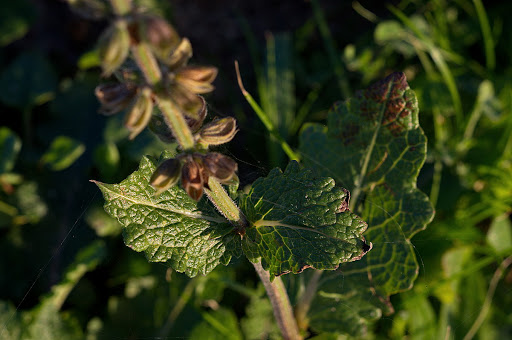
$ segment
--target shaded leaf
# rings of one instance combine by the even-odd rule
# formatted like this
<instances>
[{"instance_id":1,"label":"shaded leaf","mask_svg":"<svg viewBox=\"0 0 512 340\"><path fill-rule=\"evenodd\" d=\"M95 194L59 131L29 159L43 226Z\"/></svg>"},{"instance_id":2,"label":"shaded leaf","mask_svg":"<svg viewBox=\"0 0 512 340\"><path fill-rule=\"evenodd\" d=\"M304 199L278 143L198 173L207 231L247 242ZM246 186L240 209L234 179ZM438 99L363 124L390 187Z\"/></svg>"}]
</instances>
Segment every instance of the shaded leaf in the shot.
<instances>
[{"instance_id":1,"label":"shaded leaf","mask_svg":"<svg viewBox=\"0 0 512 340\"><path fill-rule=\"evenodd\" d=\"M383 80L356 94L355 98L334 105L329 114L327 127L312 123L303 129L300 138L300 146L305 164L313 168L321 175L330 176L353 193L357 210L368 223L369 227L366 235L374 244L373 250L359 263L342 265L345 272L355 270L365 272L370 284L362 284L355 291L364 296L371 292L376 293L374 309L379 309L388 296L411 288L418 272L418 265L410 238L427 225L433 217L433 209L426 195L416 188L416 179L425 159L426 149L426 139L418 121L418 106L415 94L409 87L403 73L394 73ZM329 287L326 292L337 294L340 289L344 291L341 287ZM346 286L351 276L343 278Z\"/></svg>"},{"instance_id":2,"label":"shaded leaf","mask_svg":"<svg viewBox=\"0 0 512 340\"><path fill-rule=\"evenodd\" d=\"M85 150L85 146L81 143L69 137L65 136L59 136L54 139L49 148L43 155L41 158L42 163L49 166L52 170L57 171L63 170L67 168L71 165L82 155Z\"/></svg>"},{"instance_id":3,"label":"shaded leaf","mask_svg":"<svg viewBox=\"0 0 512 340\"><path fill-rule=\"evenodd\" d=\"M38 105L40 105L52 99L57 87L57 76L53 68L45 57L39 54L26 52L17 57L0 75L0 100L10 106L23 110Z\"/></svg>"},{"instance_id":4,"label":"shaded leaf","mask_svg":"<svg viewBox=\"0 0 512 340\"><path fill-rule=\"evenodd\" d=\"M18 0L16 1L6 1L2 3L2 9L0 12L0 46L4 46L10 44L10 43L23 37L28 31L35 18L35 12L33 4L26 0Z\"/></svg>"},{"instance_id":5,"label":"shaded leaf","mask_svg":"<svg viewBox=\"0 0 512 340\"><path fill-rule=\"evenodd\" d=\"M508 215L503 215L494 219L491 225L487 234L487 243L498 253L504 253L508 250L512 249L512 223L511 223Z\"/></svg>"},{"instance_id":6,"label":"shaded leaf","mask_svg":"<svg viewBox=\"0 0 512 340\"><path fill-rule=\"evenodd\" d=\"M198 203L194 201L180 188L176 186L158 196L154 195L155 191L149 184L149 180L156 167L155 161L143 156L138 170L133 173L119 184L107 184L95 182L101 190L105 199L105 210L119 221L124 227L123 234L126 245L138 252L144 251L148 260L152 262L167 262L171 267L179 272L185 272L188 276L192 277L198 274L207 274L220 263L227 264L232 256L240 247L240 237L231 232L233 228L227 221L213 210L204 200Z\"/></svg>"},{"instance_id":7,"label":"shaded leaf","mask_svg":"<svg viewBox=\"0 0 512 340\"><path fill-rule=\"evenodd\" d=\"M349 194L344 189L336 187L333 179L326 177L314 178L309 170L301 170L297 162L290 162L284 173L277 169L272 170L267 177L258 179L253 185L249 193L241 197L240 206L250 223L242 242L244 252L251 262L261 261L263 268L275 276L290 272L299 273L309 267L320 269L336 269L340 263L358 260L370 249L362 236L367 227L366 223L348 209Z\"/></svg>"},{"instance_id":8,"label":"shaded leaf","mask_svg":"<svg viewBox=\"0 0 512 340\"><path fill-rule=\"evenodd\" d=\"M225 308L219 308L218 310L207 313L203 313L203 321L193 329L189 337L191 339L206 339L213 340L217 339L222 340L227 339L234 340L243 339L241 332L238 326L238 320L234 312Z\"/></svg>"},{"instance_id":9,"label":"shaded leaf","mask_svg":"<svg viewBox=\"0 0 512 340\"><path fill-rule=\"evenodd\" d=\"M13 168L18 154L21 148L21 141L19 137L7 127L0 127L0 173L10 172Z\"/></svg>"}]
</instances>

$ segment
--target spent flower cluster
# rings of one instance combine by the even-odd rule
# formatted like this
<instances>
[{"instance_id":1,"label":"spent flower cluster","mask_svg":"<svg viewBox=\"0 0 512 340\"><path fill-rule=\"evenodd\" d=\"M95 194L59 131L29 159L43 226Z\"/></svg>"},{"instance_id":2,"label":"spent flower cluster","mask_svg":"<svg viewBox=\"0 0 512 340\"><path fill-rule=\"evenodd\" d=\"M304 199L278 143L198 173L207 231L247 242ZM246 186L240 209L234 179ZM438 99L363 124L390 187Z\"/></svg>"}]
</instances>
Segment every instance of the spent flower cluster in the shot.
<instances>
[{"instance_id":1,"label":"spent flower cluster","mask_svg":"<svg viewBox=\"0 0 512 340\"><path fill-rule=\"evenodd\" d=\"M217 68L210 66L188 65L193 53L191 42L186 38L181 38L173 27L164 19L156 15L147 13L133 5L131 1L111 1L113 18L109 26L102 34L99 40L99 51L104 77L114 76L116 81L99 85L94 92L101 104L100 113L110 115L125 111L124 125L130 132L129 139L134 138L148 126L164 143L176 141L179 145L180 152L175 158L164 160L156 169L151 179L151 184L156 190L156 194L160 194L181 181L182 186L190 197L197 201L202 197L204 188L209 188L209 181L213 178L223 184L234 184L239 180L236 175L237 164L233 159L217 152L210 152L209 147L226 143L232 140L237 131L236 119L229 117L220 119L216 118L203 126L207 113L206 100L201 95L214 91L212 83L217 75Z\"/></svg>"}]
</instances>

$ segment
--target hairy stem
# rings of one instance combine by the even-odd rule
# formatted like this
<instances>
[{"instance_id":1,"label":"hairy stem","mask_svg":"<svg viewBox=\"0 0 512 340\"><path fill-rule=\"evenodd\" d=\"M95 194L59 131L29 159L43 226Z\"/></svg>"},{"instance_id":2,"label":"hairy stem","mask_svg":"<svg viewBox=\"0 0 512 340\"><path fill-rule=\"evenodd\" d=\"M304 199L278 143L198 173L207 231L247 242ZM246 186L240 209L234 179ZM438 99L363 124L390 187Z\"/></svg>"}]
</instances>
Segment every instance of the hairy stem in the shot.
<instances>
[{"instance_id":1,"label":"hairy stem","mask_svg":"<svg viewBox=\"0 0 512 340\"><path fill-rule=\"evenodd\" d=\"M302 339L297 324L286 289L280 277L276 277L271 283L269 273L263 269L261 263L253 263L255 269L263 283L273 308L275 318L278 324L284 339L287 340L297 340Z\"/></svg>"},{"instance_id":2,"label":"hairy stem","mask_svg":"<svg viewBox=\"0 0 512 340\"><path fill-rule=\"evenodd\" d=\"M209 189L205 188L205 192L210 201L212 202L221 214L234 224L239 228L237 231L240 235L243 235L247 226L247 221L245 217L237 205L233 201L229 196L218 180L213 177L209 177L208 183Z\"/></svg>"},{"instance_id":3,"label":"hairy stem","mask_svg":"<svg viewBox=\"0 0 512 340\"><path fill-rule=\"evenodd\" d=\"M172 132L178 143L183 150L188 150L192 149L195 145L195 141L192 133L185 119L180 111L166 95L162 94L157 96L157 103L164 117L165 121L170 128Z\"/></svg>"},{"instance_id":4,"label":"hairy stem","mask_svg":"<svg viewBox=\"0 0 512 340\"><path fill-rule=\"evenodd\" d=\"M142 72L146 81L149 85L154 86L158 84L162 78L162 75L157 61L149 46L145 43L141 42L131 47L132 54L138 66Z\"/></svg>"},{"instance_id":5,"label":"hairy stem","mask_svg":"<svg viewBox=\"0 0 512 340\"><path fill-rule=\"evenodd\" d=\"M299 333L297 325L289 299L287 292L282 281L279 277L275 278L273 282L270 282L270 276L268 272L264 270L260 263L253 264L266 290L268 296L271 302L276 320L279 326L284 339L288 340L298 340L302 339ZM220 183L215 179L210 177L208 184L211 189L205 189L206 194L209 199L225 217L239 228L237 232L243 237L245 230L248 226L248 222L239 208L231 199Z\"/></svg>"}]
</instances>

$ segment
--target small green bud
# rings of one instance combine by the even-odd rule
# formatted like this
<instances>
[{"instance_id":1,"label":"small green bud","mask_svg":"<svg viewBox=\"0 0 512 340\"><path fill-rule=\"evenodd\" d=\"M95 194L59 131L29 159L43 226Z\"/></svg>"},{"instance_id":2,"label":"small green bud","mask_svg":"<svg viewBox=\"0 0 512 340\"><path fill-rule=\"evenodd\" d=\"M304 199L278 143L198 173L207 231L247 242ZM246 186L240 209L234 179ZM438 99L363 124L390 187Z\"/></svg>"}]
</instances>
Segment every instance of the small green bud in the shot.
<instances>
[{"instance_id":1,"label":"small green bud","mask_svg":"<svg viewBox=\"0 0 512 340\"><path fill-rule=\"evenodd\" d=\"M171 70L176 70L186 65L188 61L192 56L193 52L192 51L192 47L190 42L187 38L183 38L177 48L165 59L165 63L169 66Z\"/></svg>"},{"instance_id":2,"label":"small green bud","mask_svg":"<svg viewBox=\"0 0 512 340\"><path fill-rule=\"evenodd\" d=\"M232 140L237 132L236 121L233 117L228 117L220 119L216 119L204 126L199 133L199 142L209 145L218 145L226 143Z\"/></svg>"},{"instance_id":3,"label":"small green bud","mask_svg":"<svg viewBox=\"0 0 512 340\"><path fill-rule=\"evenodd\" d=\"M164 58L180 44L180 38L178 34L175 30L167 21L160 17L152 15L144 15L139 25L140 31L140 38L148 42L157 56L160 58Z\"/></svg>"},{"instance_id":4,"label":"small green bud","mask_svg":"<svg viewBox=\"0 0 512 340\"><path fill-rule=\"evenodd\" d=\"M172 187L177 183L180 177L181 169L181 162L177 159L167 159L159 165L152 175L150 181L151 186L156 189L155 195L158 195Z\"/></svg>"},{"instance_id":5,"label":"small green bud","mask_svg":"<svg viewBox=\"0 0 512 340\"><path fill-rule=\"evenodd\" d=\"M182 170L182 175L181 177L182 185L184 189L190 197L196 201L199 201L202 196L205 181L203 177L204 169L201 164L200 164L191 158L183 165Z\"/></svg>"},{"instance_id":6,"label":"small green bud","mask_svg":"<svg viewBox=\"0 0 512 340\"><path fill-rule=\"evenodd\" d=\"M143 88L140 92L131 108L127 113L125 117L125 125L130 131L129 139L135 138L148 124L151 118L154 105L151 96L151 89L147 88Z\"/></svg>"},{"instance_id":7,"label":"small green bud","mask_svg":"<svg viewBox=\"0 0 512 340\"><path fill-rule=\"evenodd\" d=\"M207 154L202 157L202 162L205 168L207 173L211 176L216 178L222 183L228 183L232 180L235 175L235 173L238 169L237 163L231 158L220 153L213 152Z\"/></svg>"},{"instance_id":8,"label":"small green bud","mask_svg":"<svg viewBox=\"0 0 512 340\"><path fill-rule=\"evenodd\" d=\"M95 89L95 94L101 104L100 112L104 114L109 115L116 113L122 110L127 107L132 100L135 95L136 91L134 86L122 83L108 83L99 85Z\"/></svg>"},{"instance_id":9,"label":"small green bud","mask_svg":"<svg viewBox=\"0 0 512 340\"><path fill-rule=\"evenodd\" d=\"M211 84L215 79L217 75L218 71L216 67L202 66L188 66L179 70L176 75L175 80L188 90L193 93L200 94L208 93L214 90L214 86Z\"/></svg>"},{"instance_id":10,"label":"small green bud","mask_svg":"<svg viewBox=\"0 0 512 340\"><path fill-rule=\"evenodd\" d=\"M103 32L99 39L99 52L104 76L110 76L124 62L128 55L130 47L130 36L125 20L117 20Z\"/></svg>"}]
</instances>

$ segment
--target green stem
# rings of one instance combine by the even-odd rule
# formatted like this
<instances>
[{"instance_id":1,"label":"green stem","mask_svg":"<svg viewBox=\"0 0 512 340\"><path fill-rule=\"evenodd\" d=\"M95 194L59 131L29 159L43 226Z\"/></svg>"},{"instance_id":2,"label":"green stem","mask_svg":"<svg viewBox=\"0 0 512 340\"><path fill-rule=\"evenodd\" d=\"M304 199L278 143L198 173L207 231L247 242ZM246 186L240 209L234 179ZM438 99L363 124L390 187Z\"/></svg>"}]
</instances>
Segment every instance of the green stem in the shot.
<instances>
[{"instance_id":1,"label":"green stem","mask_svg":"<svg viewBox=\"0 0 512 340\"><path fill-rule=\"evenodd\" d=\"M246 91L243 85L239 70L238 64L235 60L235 67L237 75L239 86L243 94L247 101L271 135L279 144L290 160L300 161L300 156L292 150L292 149L289 145L279 133L272 123L267 115L261 108L253 98L250 93Z\"/></svg>"},{"instance_id":2,"label":"green stem","mask_svg":"<svg viewBox=\"0 0 512 340\"><path fill-rule=\"evenodd\" d=\"M473 339L476 334L483 323L491 307L492 300L497 286L502 276L504 271L512 264L512 256L509 256L501 263L499 267L495 272L490 282L488 291L482 307L478 316L474 323L464 338L464 340L468 340Z\"/></svg>"},{"instance_id":3,"label":"green stem","mask_svg":"<svg viewBox=\"0 0 512 340\"><path fill-rule=\"evenodd\" d=\"M132 1L130 0L110 0L110 3L112 8L114 12L117 16L123 16L127 14L131 11L132 5Z\"/></svg>"},{"instance_id":4,"label":"green stem","mask_svg":"<svg viewBox=\"0 0 512 340\"><path fill-rule=\"evenodd\" d=\"M315 270L312 277L310 279L304 293L301 297L295 309L295 313L297 321L298 327L303 330L307 329L309 324L309 320L307 318L307 314L318 289L319 280L323 272L320 270Z\"/></svg>"},{"instance_id":5,"label":"green stem","mask_svg":"<svg viewBox=\"0 0 512 340\"><path fill-rule=\"evenodd\" d=\"M179 109L175 105L170 98L169 98L164 94L158 94L156 100L159 107L164 117L165 121L170 128L172 132L178 143L183 150L189 150L194 148L195 144L195 140L193 135L188 125Z\"/></svg>"},{"instance_id":6,"label":"green stem","mask_svg":"<svg viewBox=\"0 0 512 340\"><path fill-rule=\"evenodd\" d=\"M434 166L434 171L433 180L430 193L430 197L429 198L432 205L435 209L439 195L442 175L443 164L441 160L440 159L436 159Z\"/></svg>"},{"instance_id":7,"label":"green stem","mask_svg":"<svg viewBox=\"0 0 512 340\"><path fill-rule=\"evenodd\" d=\"M254 264L254 266L264 286L273 307L275 317L282 333L284 339L294 340L298 340L302 339L299 334L297 325L289 299L287 292L282 281L279 277L275 278L273 282L270 282L270 276L268 272L264 270L260 263ZM211 176L208 182L210 188L205 190L206 194L209 199L216 207L229 221L238 226L238 233L243 236L248 225L248 223L240 209L231 199L220 183Z\"/></svg>"},{"instance_id":8,"label":"green stem","mask_svg":"<svg viewBox=\"0 0 512 340\"><path fill-rule=\"evenodd\" d=\"M316 23L317 23L319 30L323 39L324 44L328 54L330 62L333 68L337 78L339 88L344 99L350 97L351 91L348 82L344 73L344 68L342 64L333 39L326 20L323 14L323 12L320 6L316 0L312 0L311 3L312 5Z\"/></svg>"},{"instance_id":9,"label":"green stem","mask_svg":"<svg viewBox=\"0 0 512 340\"><path fill-rule=\"evenodd\" d=\"M254 267L260 278L266 290L268 296L271 302L276 320L279 326L284 339L287 340L298 340L302 339L293 312L287 293L286 289L280 277L276 277L271 283L269 273L263 269L261 263L253 263Z\"/></svg>"},{"instance_id":10,"label":"green stem","mask_svg":"<svg viewBox=\"0 0 512 340\"><path fill-rule=\"evenodd\" d=\"M133 45L131 49L133 57L141 70L144 76L146 81L149 85L154 86L158 84L162 78L162 75L157 61L149 46L145 43L142 42L135 45Z\"/></svg>"},{"instance_id":11,"label":"green stem","mask_svg":"<svg viewBox=\"0 0 512 340\"><path fill-rule=\"evenodd\" d=\"M482 32L484 42L486 61L486 67L490 70L494 70L495 66L495 58L494 43L489 22L486 12L481 0L473 0L480 24Z\"/></svg>"},{"instance_id":12,"label":"green stem","mask_svg":"<svg viewBox=\"0 0 512 340\"><path fill-rule=\"evenodd\" d=\"M175 321L184 308L191 297L194 289L197 282L197 277L190 280L187 284L184 289L181 293L180 297L174 306L170 313L166 322L159 332L159 337L163 338L167 337L174 324Z\"/></svg>"}]
</instances>

